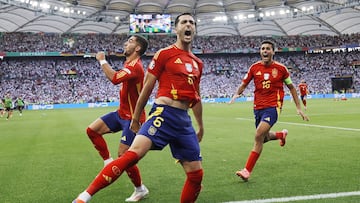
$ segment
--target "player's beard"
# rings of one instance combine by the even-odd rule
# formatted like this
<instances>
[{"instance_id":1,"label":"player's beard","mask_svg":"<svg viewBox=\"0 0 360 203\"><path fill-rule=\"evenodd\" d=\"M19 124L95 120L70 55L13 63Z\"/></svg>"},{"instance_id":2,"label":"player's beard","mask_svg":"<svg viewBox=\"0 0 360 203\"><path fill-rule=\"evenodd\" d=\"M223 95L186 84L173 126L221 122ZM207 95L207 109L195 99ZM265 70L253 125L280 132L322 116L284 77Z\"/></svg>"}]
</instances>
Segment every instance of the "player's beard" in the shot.
<instances>
[{"instance_id":1,"label":"player's beard","mask_svg":"<svg viewBox=\"0 0 360 203\"><path fill-rule=\"evenodd\" d=\"M135 50L133 49L124 49L124 52L123 53L125 57L127 57L131 55Z\"/></svg>"}]
</instances>

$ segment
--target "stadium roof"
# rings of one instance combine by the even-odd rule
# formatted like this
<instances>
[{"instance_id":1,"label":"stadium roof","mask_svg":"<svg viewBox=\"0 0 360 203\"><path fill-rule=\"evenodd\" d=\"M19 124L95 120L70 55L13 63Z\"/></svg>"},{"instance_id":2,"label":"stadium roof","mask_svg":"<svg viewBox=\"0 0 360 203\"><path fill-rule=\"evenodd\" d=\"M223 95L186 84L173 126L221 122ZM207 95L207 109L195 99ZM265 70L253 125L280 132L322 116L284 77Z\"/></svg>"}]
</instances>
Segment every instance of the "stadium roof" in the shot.
<instances>
[{"instance_id":1,"label":"stadium roof","mask_svg":"<svg viewBox=\"0 0 360 203\"><path fill-rule=\"evenodd\" d=\"M238 35L247 36L270 35L284 36L289 35L306 35L323 34L332 35L360 33L360 0L314 0L310 1L298 0L173 0L56 0L0 0L0 32L44 32L67 33L129 33L129 14L168 13L172 15L172 22L179 13L190 12L196 17L198 35Z\"/></svg>"}]
</instances>

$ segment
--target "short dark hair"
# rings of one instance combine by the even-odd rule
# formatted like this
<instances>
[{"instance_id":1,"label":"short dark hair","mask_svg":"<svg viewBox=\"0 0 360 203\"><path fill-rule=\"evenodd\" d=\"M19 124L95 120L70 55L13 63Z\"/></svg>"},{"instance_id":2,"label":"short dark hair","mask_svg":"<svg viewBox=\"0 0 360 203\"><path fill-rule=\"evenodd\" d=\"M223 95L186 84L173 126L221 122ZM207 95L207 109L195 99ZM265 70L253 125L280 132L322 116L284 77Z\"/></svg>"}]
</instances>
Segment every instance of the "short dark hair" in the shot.
<instances>
[{"instance_id":1,"label":"short dark hair","mask_svg":"<svg viewBox=\"0 0 360 203\"><path fill-rule=\"evenodd\" d=\"M269 40L265 40L261 42L261 45L266 44L270 44L275 52L275 43L273 41Z\"/></svg>"},{"instance_id":2,"label":"short dark hair","mask_svg":"<svg viewBox=\"0 0 360 203\"><path fill-rule=\"evenodd\" d=\"M144 54L146 51L148 47L148 40L144 37L141 35L136 35L138 34L134 35L132 35L136 38L136 42L140 45L141 48L139 52L140 56Z\"/></svg>"},{"instance_id":3,"label":"short dark hair","mask_svg":"<svg viewBox=\"0 0 360 203\"><path fill-rule=\"evenodd\" d=\"M191 13L185 12L187 13L183 13L177 16L175 20L175 28L179 22L179 18L182 16L187 15L194 17L193 16Z\"/></svg>"}]
</instances>

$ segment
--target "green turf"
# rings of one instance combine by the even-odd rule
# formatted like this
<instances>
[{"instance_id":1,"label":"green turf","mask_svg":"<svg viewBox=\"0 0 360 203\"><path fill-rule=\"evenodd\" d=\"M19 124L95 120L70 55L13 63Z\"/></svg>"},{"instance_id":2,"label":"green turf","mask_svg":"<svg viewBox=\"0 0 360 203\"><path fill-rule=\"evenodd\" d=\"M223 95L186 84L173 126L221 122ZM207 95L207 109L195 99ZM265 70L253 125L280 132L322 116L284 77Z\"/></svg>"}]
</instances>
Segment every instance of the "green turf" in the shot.
<instances>
[{"instance_id":1,"label":"green turf","mask_svg":"<svg viewBox=\"0 0 360 203\"><path fill-rule=\"evenodd\" d=\"M280 148L278 141L267 143L249 181L244 184L233 172L243 167L253 144L254 133L255 132L252 109L252 103L220 104L205 104L204 110L205 135L201 145L202 149L204 172L203 189L197 202L221 202L309 195L343 192L360 191L360 99L351 99L347 101L319 100L308 100L308 114L311 120L307 122L302 121L296 113L293 102L286 101L278 123L273 127L274 131L288 128L289 132L286 147ZM86 127L96 118L112 110L107 107L97 109L78 109L25 111L21 118L17 111L8 122L4 117L0 119L0 203L70 202L85 189L102 167L102 161L85 134ZM151 151L139 164L144 182L150 190L150 195L143 203L167 203L178 202L185 176L180 165L175 163L167 146L163 151ZM91 202L109 203L121 202L133 192L133 187L125 173L118 181L95 195ZM303 203L308 202L359 202L360 196L330 199L299 201ZM119 134L105 136L112 154L116 154ZM309 124L313 126L305 126L301 124Z\"/></svg>"}]
</instances>

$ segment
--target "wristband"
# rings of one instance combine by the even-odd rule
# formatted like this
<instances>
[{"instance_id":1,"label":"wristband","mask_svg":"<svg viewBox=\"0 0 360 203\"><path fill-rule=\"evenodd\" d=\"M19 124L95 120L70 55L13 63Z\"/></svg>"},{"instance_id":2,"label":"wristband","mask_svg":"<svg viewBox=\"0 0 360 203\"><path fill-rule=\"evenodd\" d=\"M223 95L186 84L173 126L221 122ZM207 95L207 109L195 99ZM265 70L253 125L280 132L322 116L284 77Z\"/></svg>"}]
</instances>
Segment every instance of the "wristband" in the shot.
<instances>
[{"instance_id":1,"label":"wristband","mask_svg":"<svg viewBox=\"0 0 360 203\"><path fill-rule=\"evenodd\" d=\"M103 60L101 60L99 61L101 66L108 63L104 58Z\"/></svg>"}]
</instances>

